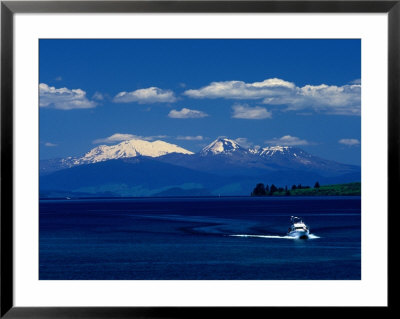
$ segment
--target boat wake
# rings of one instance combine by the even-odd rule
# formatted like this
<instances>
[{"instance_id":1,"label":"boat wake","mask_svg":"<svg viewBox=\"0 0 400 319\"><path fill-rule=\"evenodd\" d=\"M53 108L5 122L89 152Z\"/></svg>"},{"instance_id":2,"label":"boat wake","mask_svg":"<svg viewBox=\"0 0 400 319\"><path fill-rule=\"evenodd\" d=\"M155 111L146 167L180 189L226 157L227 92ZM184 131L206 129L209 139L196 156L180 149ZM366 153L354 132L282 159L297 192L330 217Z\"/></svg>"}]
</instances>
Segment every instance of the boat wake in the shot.
<instances>
[{"instance_id":1,"label":"boat wake","mask_svg":"<svg viewBox=\"0 0 400 319\"><path fill-rule=\"evenodd\" d=\"M235 237L251 237L258 238L277 239L288 239L295 240L299 239L299 237L287 236L269 235L260 235L242 234L236 234L234 235L230 235L228 236ZM308 239L317 239L321 237L312 234L308 234Z\"/></svg>"}]
</instances>

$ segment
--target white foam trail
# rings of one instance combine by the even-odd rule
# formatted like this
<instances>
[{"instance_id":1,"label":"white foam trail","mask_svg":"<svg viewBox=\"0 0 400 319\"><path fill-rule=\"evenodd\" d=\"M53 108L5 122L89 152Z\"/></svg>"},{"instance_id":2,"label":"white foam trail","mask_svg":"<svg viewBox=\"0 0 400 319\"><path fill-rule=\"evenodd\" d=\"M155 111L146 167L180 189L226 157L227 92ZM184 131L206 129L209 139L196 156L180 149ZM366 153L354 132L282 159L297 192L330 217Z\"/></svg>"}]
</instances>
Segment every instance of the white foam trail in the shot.
<instances>
[{"instance_id":1,"label":"white foam trail","mask_svg":"<svg viewBox=\"0 0 400 319\"><path fill-rule=\"evenodd\" d=\"M286 236L268 235L256 235L242 234L239 234L235 235L230 235L228 236L237 237L248 237L261 238L265 238L282 239L297 239L296 237Z\"/></svg>"},{"instance_id":2,"label":"white foam trail","mask_svg":"<svg viewBox=\"0 0 400 319\"><path fill-rule=\"evenodd\" d=\"M260 238L279 239L299 239L299 237L287 236L268 235L259 235L241 234L237 234L235 235L230 235L228 236L237 237L251 237ZM308 238L309 239L314 239L321 238L315 235L311 234L310 234Z\"/></svg>"}]
</instances>

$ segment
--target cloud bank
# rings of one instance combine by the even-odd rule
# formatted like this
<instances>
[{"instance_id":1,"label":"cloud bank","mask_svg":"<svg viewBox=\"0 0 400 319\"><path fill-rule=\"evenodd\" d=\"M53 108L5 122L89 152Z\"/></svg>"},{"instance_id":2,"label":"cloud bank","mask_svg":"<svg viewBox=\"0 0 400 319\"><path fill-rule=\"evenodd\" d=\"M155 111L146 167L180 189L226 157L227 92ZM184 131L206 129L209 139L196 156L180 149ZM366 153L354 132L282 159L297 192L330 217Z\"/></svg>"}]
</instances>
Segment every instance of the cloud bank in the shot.
<instances>
[{"instance_id":1,"label":"cloud bank","mask_svg":"<svg viewBox=\"0 0 400 319\"><path fill-rule=\"evenodd\" d=\"M168 117L173 118L183 119L192 118L203 118L208 116L209 115L201 111L189 109L187 108L183 108L180 111L176 110L171 110L168 115Z\"/></svg>"},{"instance_id":2,"label":"cloud bank","mask_svg":"<svg viewBox=\"0 0 400 319\"><path fill-rule=\"evenodd\" d=\"M92 99L100 101L104 100L104 95L101 93L96 91L92 97Z\"/></svg>"},{"instance_id":3,"label":"cloud bank","mask_svg":"<svg viewBox=\"0 0 400 319\"><path fill-rule=\"evenodd\" d=\"M337 142L339 143L347 146L356 146L360 144L360 141L357 139L341 139Z\"/></svg>"},{"instance_id":4,"label":"cloud bank","mask_svg":"<svg viewBox=\"0 0 400 319\"><path fill-rule=\"evenodd\" d=\"M239 137L234 140L234 141L238 143L241 146L250 149L257 150L261 147L258 145L253 145L255 144L248 139L248 138L243 137Z\"/></svg>"},{"instance_id":5,"label":"cloud bank","mask_svg":"<svg viewBox=\"0 0 400 319\"><path fill-rule=\"evenodd\" d=\"M305 140L303 140L297 137L288 135L286 135L279 138L275 138L265 141L265 143L271 145L290 146L309 145L309 142Z\"/></svg>"},{"instance_id":6,"label":"cloud bank","mask_svg":"<svg viewBox=\"0 0 400 319\"><path fill-rule=\"evenodd\" d=\"M259 82L248 83L241 81L231 81L213 82L199 89L185 90L184 95L193 98L202 99L206 98L213 99L219 98L244 100L248 99L257 100L264 104L275 105L285 105L287 110L313 109L318 112L333 114L350 115L360 115L361 99L361 84L357 82L341 86L329 85L324 84L318 85L307 85L300 87L291 82L276 78L272 78Z\"/></svg>"},{"instance_id":7,"label":"cloud bank","mask_svg":"<svg viewBox=\"0 0 400 319\"><path fill-rule=\"evenodd\" d=\"M165 138L169 136L164 135L150 136L141 136L130 134L116 133L108 137L97 139L92 142L94 144L100 144L102 143L107 144L120 142L135 139L137 139L149 141L161 138Z\"/></svg>"},{"instance_id":8,"label":"cloud bank","mask_svg":"<svg viewBox=\"0 0 400 319\"><path fill-rule=\"evenodd\" d=\"M233 109L233 113L232 117L238 119L243 119L258 120L263 119L270 118L272 117L272 113L267 110L266 108L257 106L253 107L251 107L247 105L235 105L231 108Z\"/></svg>"},{"instance_id":9,"label":"cloud bank","mask_svg":"<svg viewBox=\"0 0 400 319\"><path fill-rule=\"evenodd\" d=\"M278 93L292 90L295 87L293 83L275 78L265 80L262 82L246 83L242 81L233 81L213 82L203 88L187 90L183 94L193 98L216 98L239 99L261 99Z\"/></svg>"},{"instance_id":10,"label":"cloud bank","mask_svg":"<svg viewBox=\"0 0 400 319\"><path fill-rule=\"evenodd\" d=\"M43 144L47 147L55 147L58 145L50 142L47 142Z\"/></svg>"},{"instance_id":11,"label":"cloud bank","mask_svg":"<svg viewBox=\"0 0 400 319\"><path fill-rule=\"evenodd\" d=\"M49 86L44 83L39 83L39 106L42 107L52 108L62 110L82 109L93 108L97 106L97 103L89 100L86 96L86 92L80 89L57 88Z\"/></svg>"},{"instance_id":12,"label":"cloud bank","mask_svg":"<svg viewBox=\"0 0 400 319\"><path fill-rule=\"evenodd\" d=\"M151 88L140 89L130 92L120 92L114 97L113 101L117 103L127 103L136 102L140 104L165 103L174 103L177 99L173 91L169 90L165 90L155 87L149 87Z\"/></svg>"},{"instance_id":13,"label":"cloud bank","mask_svg":"<svg viewBox=\"0 0 400 319\"><path fill-rule=\"evenodd\" d=\"M204 139L204 137L200 135L196 136L177 136L176 139L178 140L195 141L200 141Z\"/></svg>"}]
</instances>

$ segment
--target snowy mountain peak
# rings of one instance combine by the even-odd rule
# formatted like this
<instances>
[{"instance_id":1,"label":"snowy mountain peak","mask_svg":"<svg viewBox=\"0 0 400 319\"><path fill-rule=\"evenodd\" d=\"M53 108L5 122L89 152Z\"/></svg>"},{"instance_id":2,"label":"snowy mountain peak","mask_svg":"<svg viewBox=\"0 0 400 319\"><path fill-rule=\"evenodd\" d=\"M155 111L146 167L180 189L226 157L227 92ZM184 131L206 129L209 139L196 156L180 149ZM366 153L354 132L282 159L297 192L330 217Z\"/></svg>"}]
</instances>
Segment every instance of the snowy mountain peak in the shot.
<instances>
[{"instance_id":1,"label":"snowy mountain peak","mask_svg":"<svg viewBox=\"0 0 400 319\"><path fill-rule=\"evenodd\" d=\"M109 146L103 145L94 148L81 157L71 159L72 165L78 165L99 162L114 159L127 158L139 156L159 157L171 153L194 154L192 152L173 144L158 140L151 142L138 139L133 139L125 141L118 144Z\"/></svg>"},{"instance_id":2,"label":"snowy mountain peak","mask_svg":"<svg viewBox=\"0 0 400 319\"><path fill-rule=\"evenodd\" d=\"M262 148L259 152L258 155L264 158L275 159L279 159L280 161L285 160L289 160L293 163L300 163L303 165L310 165L312 162L312 155L298 148L293 147L289 146L271 146Z\"/></svg>"},{"instance_id":3,"label":"snowy mountain peak","mask_svg":"<svg viewBox=\"0 0 400 319\"><path fill-rule=\"evenodd\" d=\"M211 155L224 154L231 154L234 152L238 151L242 151L247 152L247 150L239 145L238 143L233 140L227 138L219 137L214 141L210 144L202 149L200 153L202 155L213 154Z\"/></svg>"}]
</instances>

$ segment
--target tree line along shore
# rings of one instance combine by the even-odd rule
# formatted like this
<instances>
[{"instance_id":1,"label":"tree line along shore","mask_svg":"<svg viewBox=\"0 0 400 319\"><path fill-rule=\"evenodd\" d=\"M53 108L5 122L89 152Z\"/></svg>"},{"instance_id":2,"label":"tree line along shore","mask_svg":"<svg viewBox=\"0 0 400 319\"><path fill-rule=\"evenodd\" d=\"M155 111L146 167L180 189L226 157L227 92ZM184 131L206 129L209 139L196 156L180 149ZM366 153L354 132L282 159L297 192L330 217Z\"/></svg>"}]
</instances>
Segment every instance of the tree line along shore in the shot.
<instances>
[{"instance_id":1,"label":"tree line along shore","mask_svg":"<svg viewBox=\"0 0 400 319\"><path fill-rule=\"evenodd\" d=\"M262 183L258 183L255 187L251 193L251 196L361 196L361 182L357 182L342 184L324 185L320 185L319 182L316 182L313 187L299 184L290 186L285 185L285 187L279 187L273 184L269 185L265 185Z\"/></svg>"}]
</instances>

